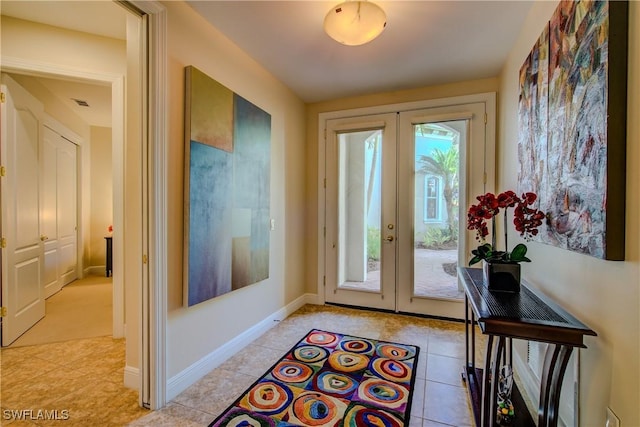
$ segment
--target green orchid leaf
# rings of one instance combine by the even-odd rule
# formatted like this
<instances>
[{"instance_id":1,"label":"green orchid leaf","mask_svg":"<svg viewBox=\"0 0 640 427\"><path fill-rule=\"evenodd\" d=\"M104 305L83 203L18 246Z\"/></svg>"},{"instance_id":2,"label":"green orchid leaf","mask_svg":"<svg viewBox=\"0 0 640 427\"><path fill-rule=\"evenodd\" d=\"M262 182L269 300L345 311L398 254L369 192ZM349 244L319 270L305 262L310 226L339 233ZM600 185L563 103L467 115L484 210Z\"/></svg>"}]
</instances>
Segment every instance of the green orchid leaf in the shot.
<instances>
[{"instance_id":1,"label":"green orchid leaf","mask_svg":"<svg viewBox=\"0 0 640 427\"><path fill-rule=\"evenodd\" d=\"M526 256L525 256L527 252L527 248L524 244L520 243L521 244L516 245L513 249L510 256L510 260L515 262L530 261Z\"/></svg>"},{"instance_id":2,"label":"green orchid leaf","mask_svg":"<svg viewBox=\"0 0 640 427\"><path fill-rule=\"evenodd\" d=\"M491 245L492 244L486 243L477 248L478 253L481 255L486 257L487 256L492 253L493 249Z\"/></svg>"},{"instance_id":3,"label":"green orchid leaf","mask_svg":"<svg viewBox=\"0 0 640 427\"><path fill-rule=\"evenodd\" d=\"M481 261L483 258L478 257L480 256L474 256L469 262L469 266L473 265Z\"/></svg>"}]
</instances>

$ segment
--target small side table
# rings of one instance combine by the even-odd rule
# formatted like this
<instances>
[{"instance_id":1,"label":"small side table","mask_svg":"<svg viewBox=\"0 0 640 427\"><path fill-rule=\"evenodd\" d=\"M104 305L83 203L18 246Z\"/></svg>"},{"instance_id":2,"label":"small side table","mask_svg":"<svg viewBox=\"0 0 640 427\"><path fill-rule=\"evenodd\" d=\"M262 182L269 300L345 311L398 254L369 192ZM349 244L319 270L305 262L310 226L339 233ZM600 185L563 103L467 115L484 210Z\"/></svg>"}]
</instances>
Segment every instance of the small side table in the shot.
<instances>
[{"instance_id":1,"label":"small side table","mask_svg":"<svg viewBox=\"0 0 640 427\"><path fill-rule=\"evenodd\" d=\"M111 277L112 275L112 238L113 237L109 236L105 237L106 245L106 267L105 276L107 277Z\"/></svg>"}]
</instances>

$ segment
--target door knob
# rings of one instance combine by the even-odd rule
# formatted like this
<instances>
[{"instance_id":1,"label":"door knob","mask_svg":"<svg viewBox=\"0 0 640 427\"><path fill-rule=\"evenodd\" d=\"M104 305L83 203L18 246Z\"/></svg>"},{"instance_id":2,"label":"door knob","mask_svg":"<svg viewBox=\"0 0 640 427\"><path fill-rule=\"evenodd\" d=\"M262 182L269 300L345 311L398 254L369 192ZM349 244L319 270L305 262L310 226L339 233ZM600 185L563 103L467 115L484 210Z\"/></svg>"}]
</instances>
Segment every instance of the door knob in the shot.
<instances>
[{"instance_id":1,"label":"door knob","mask_svg":"<svg viewBox=\"0 0 640 427\"><path fill-rule=\"evenodd\" d=\"M41 235L40 238L41 241L45 241L49 239L48 238L46 235Z\"/></svg>"},{"instance_id":2,"label":"door knob","mask_svg":"<svg viewBox=\"0 0 640 427\"><path fill-rule=\"evenodd\" d=\"M394 238L392 235L388 235L385 239L386 241L391 242L395 239Z\"/></svg>"}]
</instances>

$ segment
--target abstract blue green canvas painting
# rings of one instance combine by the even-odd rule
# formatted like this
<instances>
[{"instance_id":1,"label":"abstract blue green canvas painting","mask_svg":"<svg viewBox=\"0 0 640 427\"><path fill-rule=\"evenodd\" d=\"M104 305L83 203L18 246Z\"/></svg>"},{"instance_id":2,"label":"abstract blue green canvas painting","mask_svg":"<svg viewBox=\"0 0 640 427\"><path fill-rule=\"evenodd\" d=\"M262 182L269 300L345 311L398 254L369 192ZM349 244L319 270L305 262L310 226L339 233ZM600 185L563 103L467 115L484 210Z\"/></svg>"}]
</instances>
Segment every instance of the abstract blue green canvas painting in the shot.
<instances>
[{"instance_id":1,"label":"abstract blue green canvas painting","mask_svg":"<svg viewBox=\"0 0 640 427\"><path fill-rule=\"evenodd\" d=\"M194 67L186 67L185 164L185 200L184 299L186 305L190 306L269 278L271 115L222 85Z\"/></svg>"}]
</instances>

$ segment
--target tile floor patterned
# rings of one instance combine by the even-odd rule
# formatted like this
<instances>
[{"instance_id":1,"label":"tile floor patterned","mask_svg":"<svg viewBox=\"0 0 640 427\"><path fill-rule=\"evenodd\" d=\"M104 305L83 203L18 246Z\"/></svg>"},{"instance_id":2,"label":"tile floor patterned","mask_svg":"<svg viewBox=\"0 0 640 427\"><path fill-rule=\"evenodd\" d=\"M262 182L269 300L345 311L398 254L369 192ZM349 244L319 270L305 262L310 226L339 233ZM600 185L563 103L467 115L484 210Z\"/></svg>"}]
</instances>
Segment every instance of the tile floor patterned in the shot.
<instances>
[{"instance_id":1,"label":"tile floor patterned","mask_svg":"<svg viewBox=\"0 0 640 427\"><path fill-rule=\"evenodd\" d=\"M138 393L124 387L125 343L123 339L114 339L110 337L98 337L47 344L1 349L0 354L0 426L76 426L80 427L95 426L122 426L149 413L138 406Z\"/></svg>"},{"instance_id":2,"label":"tile floor patterned","mask_svg":"<svg viewBox=\"0 0 640 427\"><path fill-rule=\"evenodd\" d=\"M410 427L474 426L465 385L462 381L460 373L464 364L464 325L460 323L338 307L307 305L287 318L179 395L164 408L132 422L130 426L165 426L177 427L206 426L228 406L310 330L314 328L364 337L417 345L421 348L411 412Z\"/></svg>"}]
</instances>

